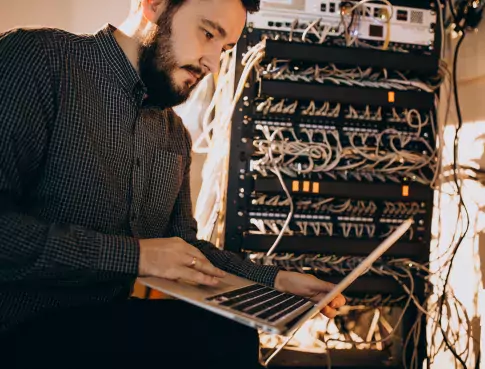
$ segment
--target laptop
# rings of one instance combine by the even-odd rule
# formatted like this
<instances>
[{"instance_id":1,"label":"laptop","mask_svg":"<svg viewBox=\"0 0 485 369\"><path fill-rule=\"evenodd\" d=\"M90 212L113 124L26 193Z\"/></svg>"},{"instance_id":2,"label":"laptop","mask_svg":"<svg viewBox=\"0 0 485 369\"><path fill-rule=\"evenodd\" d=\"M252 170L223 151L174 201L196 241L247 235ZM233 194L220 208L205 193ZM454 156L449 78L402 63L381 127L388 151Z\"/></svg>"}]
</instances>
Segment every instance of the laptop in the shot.
<instances>
[{"instance_id":1,"label":"laptop","mask_svg":"<svg viewBox=\"0 0 485 369\"><path fill-rule=\"evenodd\" d=\"M152 277L138 279L142 284L176 298L187 302L246 325L271 334L289 335L293 333L305 323L316 315L360 276L366 272L376 260L390 248L399 238L405 234L413 223L413 219L407 219L390 235L360 264L317 303L301 297L281 292L271 288L228 273L222 278L217 287L204 286Z\"/></svg>"}]
</instances>

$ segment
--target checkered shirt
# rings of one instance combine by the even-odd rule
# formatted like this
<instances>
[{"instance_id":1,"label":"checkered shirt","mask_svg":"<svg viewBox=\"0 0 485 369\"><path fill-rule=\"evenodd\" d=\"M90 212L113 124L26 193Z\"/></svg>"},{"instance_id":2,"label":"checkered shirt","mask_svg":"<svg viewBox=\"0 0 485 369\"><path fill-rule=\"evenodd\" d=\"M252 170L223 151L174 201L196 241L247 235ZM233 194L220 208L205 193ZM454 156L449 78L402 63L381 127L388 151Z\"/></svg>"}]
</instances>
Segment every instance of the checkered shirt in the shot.
<instances>
[{"instance_id":1,"label":"checkered shirt","mask_svg":"<svg viewBox=\"0 0 485 369\"><path fill-rule=\"evenodd\" d=\"M179 237L200 249L212 263L225 270L264 284L273 285L278 269L271 266L258 266L227 251L221 251L208 242L197 240L190 198L189 173L191 158L191 139L180 118L170 109L154 111L143 106L146 88L113 36L114 27L109 25L93 35L76 35L57 29L16 29L0 34L0 331L9 329L25 319L38 316L46 310L127 299L138 273L139 253L138 239Z\"/></svg>"}]
</instances>

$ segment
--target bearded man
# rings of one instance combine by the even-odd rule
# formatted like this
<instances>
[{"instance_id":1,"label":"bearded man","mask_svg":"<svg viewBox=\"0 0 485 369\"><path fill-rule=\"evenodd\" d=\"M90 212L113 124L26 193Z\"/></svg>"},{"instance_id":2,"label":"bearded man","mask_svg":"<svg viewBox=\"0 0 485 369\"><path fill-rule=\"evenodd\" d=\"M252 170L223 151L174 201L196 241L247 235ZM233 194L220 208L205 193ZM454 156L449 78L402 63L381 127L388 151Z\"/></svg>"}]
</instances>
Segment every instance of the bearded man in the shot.
<instances>
[{"instance_id":1,"label":"bearded man","mask_svg":"<svg viewBox=\"0 0 485 369\"><path fill-rule=\"evenodd\" d=\"M196 238L196 224L192 215L189 184L191 156L191 139L181 120L171 108L184 102L204 76L218 71L221 53L235 46L244 28L247 13L259 10L258 0L135 0L127 20L118 28L108 25L94 35L77 35L58 29L16 29L0 34L0 333L1 359L5 368L123 368L127 367L258 368L258 334L254 330L176 300L137 300L129 298L137 276L151 276L215 286L227 271L282 291L318 299L333 286L309 275L281 271L272 266L259 266ZM345 300L340 295L322 312L332 317Z\"/></svg>"}]
</instances>

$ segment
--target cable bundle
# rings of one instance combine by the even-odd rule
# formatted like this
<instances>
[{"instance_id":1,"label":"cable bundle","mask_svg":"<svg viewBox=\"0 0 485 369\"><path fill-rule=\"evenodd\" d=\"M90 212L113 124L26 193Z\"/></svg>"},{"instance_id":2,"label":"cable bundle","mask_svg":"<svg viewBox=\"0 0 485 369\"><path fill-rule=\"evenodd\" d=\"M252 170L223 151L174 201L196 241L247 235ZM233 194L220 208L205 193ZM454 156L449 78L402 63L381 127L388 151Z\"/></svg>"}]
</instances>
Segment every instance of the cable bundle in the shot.
<instances>
[{"instance_id":1,"label":"cable bundle","mask_svg":"<svg viewBox=\"0 0 485 369\"><path fill-rule=\"evenodd\" d=\"M294 64L284 60L274 60L261 70L262 75L265 79L278 80L287 80L295 82L300 82L341 85L403 91L425 91L433 94L439 87L442 81L443 75L443 70L437 77L433 77L430 81L424 82L416 78L408 78L401 72L397 71L389 72L385 69L381 70L375 70L369 67L363 70L359 67L342 70L332 63L323 67L316 64L310 66Z\"/></svg>"},{"instance_id":2,"label":"cable bundle","mask_svg":"<svg viewBox=\"0 0 485 369\"><path fill-rule=\"evenodd\" d=\"M264 41L249 50L242 62L244 66L241 78L234 92L235 62L234 50L223 54L220 71L214 95L208 108L205 113L203 121L203 132L194 143L193 148L194 152L208 153L202 172L202 184L199 197L198 197L194 216L198 224L198 239L210 240L217 218L223 216L223 208L225 188L227 181L227 161L230 149L229 145L230 141L231 118L237 102L241 96L245 83L254 67L263 59ZM206 209L211 209L210 213Z\"/></svg>"},{"instance_id":3,"label":"cable bundle","mask_svg":"<svg viewBox=\"0 0 485 369\"><path fill-rule=\"evenodd\" d=\"M280 172L290 177L296 177L303 174L316 173L324 173L328 175L331 171L346 172L350 171L361 172L369 172L384 181L387 175L398 175L398 178L408 177L415 181L425 184L431 184L435 175L436 148L434 150L424 138L404 135L399 131L392 129L388 129L376 134L349 132L341 133L337 130L317 129L301 129L300 134L304 136L304 141L296 135L294 128L276 127L257 125L256 129L263 133L265 139L256 139L252 142L256 148L255 155L262 156L252 162L252 169L264 176L268 175L267 168L278 165ZM424 151L410 150L406 146L417 143L424 147ZM430 177L425 173L424 168L431 170ZM347 144L342 144L344 138Z\"/></svg>"},{"instance_id":4,"label":"cable bundle","mask_svg":"<svg viewBox=\"0 0 485 369\"><path fill-rule=\"evenodd\" d=\"M443 301L447 324L442 328L452 345L460 339L463 331L472 340L471 334L472 324L464 307L448 287L445 300L436 298L443 293L445 280L439 277L439 273L432 273L428 268L429 263L423 264L406 258L396 259L382 258L368 270L367 275L393 278L401 286L403 295L397 297L377 295L362 298L356 297L348 298L347 306L343 308L336 319L332 322L319 317L302 329L300 336L312 337L321 342L301 346L298 342L293 342L293 346L300 346L300 350L310 347L319 347L322 353L330 349L372 349L383 350L385 342L403 339L402 361L405 368L416 369L420 368L417 355L419 338L422 328L422 318L426 316L432 340L429 344L428 353L430 361L434 360L445 344L438 334L441 325L439 317L439 304ZM280 254L269 257L261 253L252 253L247 256L256 263L279 265L282 269L319 273L326 276L335 274L340 275L347 274L362 261L363 257L342 257L336 256ZM396 309L400 311L392 322L381 322L387 335L381 339L369 334L377 330L369 328L367 337L363 338L356 333L352 334L343 329L350 324L346 317L355 322L351 312L373 312L375 319L382 314L385 309ZM417 308L418 316L408 332L398 331L403 318L411 303ZM417 280L424 282L428 297L422 301L414 295ZM270 347L282 341L284 337L263 335L263 343ZM413 349L410 362L406 361L405 353L408 346ZM459 355L466 360L471 351L467 348ZM311 325L313 330L307 331ZM450 323L456 321L457 325Z\"/></svg>"}]
</instances>

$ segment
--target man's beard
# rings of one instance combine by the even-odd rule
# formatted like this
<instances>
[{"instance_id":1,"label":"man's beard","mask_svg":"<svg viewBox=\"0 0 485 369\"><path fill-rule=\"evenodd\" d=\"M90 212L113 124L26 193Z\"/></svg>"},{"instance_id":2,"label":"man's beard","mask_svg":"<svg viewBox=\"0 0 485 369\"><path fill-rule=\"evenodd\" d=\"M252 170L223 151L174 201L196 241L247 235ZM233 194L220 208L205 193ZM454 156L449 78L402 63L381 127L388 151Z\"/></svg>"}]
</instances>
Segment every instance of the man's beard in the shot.
<instances>
[{"instance_id":1,"label":"man's beard","mask_svg":"<svg viewBox=\"0 0 485 369\"><path fill-rule=\"evenodd\" d=\"M185 85L181 87L176 85L172 77L173 72L179 68L174 56L171 36L172 32L171 27L173 16L177 8L172 7L165 10L158 21L158 25L154 30L144 41L141 46L139 64L140 74L141 78L147 89L147 97L145 100L145 106L162 109L179 105L186 101L189 98L190 94L203 77L203 73L200 67L190 65L182 66L182 68L200 77L192 86Z\"/></svg>"}]
</instances>

